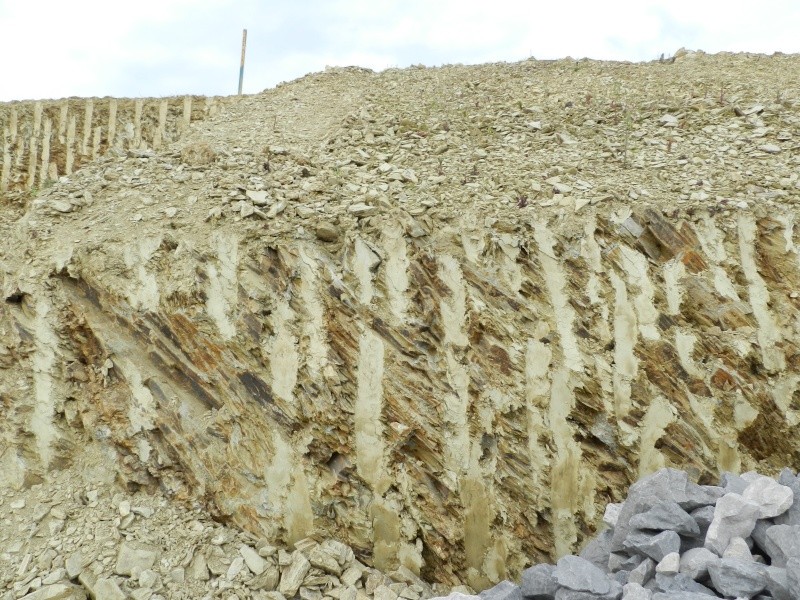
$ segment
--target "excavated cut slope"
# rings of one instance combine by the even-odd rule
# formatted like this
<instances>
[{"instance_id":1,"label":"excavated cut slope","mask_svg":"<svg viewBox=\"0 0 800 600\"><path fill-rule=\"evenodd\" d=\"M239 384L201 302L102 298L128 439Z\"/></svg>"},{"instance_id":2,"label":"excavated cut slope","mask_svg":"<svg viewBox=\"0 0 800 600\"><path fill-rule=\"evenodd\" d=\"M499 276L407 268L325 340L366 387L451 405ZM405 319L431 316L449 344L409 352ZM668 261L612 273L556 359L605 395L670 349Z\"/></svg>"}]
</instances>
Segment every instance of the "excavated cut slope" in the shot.
<instances>
[{"instance_id":1,"label":"excavated cut slope","mask_svg":"<svg viewBox=\"0 0 800 600\"><path fill-rule=\"evenodd\" d=\"M68 465L91 464L90 477L121 479L132 488L158 486L177 501L201 500L216 517L261 536L288 543L319 532L348 541L363 559L385 570L405 566L429 579L482 587L519 573L526 560L542 561L572 551L600 520L599 508L622 497L630 482L665 465L688 469L703 481L723 469L771 471L798 463L800 282L795 225L800 188L798 56L680 54L674 61L636 65L572 60L382 72L336 68L254 96L228 100L170 144L117 143L28 202L9 194L2 229L0 332L0 478L5 486L27 486Z\"/></svg>"}]
</instances>

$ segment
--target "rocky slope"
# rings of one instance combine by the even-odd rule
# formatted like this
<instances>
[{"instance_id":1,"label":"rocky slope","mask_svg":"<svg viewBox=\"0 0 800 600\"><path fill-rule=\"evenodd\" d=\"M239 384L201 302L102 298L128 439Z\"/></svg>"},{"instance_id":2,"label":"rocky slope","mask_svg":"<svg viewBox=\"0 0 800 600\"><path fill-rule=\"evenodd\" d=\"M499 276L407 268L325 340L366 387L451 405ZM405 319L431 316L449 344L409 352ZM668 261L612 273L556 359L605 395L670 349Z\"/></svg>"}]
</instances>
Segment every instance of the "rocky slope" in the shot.
<instances>
[{"instance_id":1,"label":"rocky slope","mask_svg":"<svg viewBox=\"0 0 800 600\"><path fill-rule=\"evenodd\" d=\"M0 402L0 480L11 490L49 481L60 468L83 473L84 479L164 492L173 503L201 503L213 518L277 543L290 543L316 533L348 542L360 561L389 571L402 566L430 580L481 588L519 573L527 560L549 560L573 551L600 521L605 503L621 500L630 482L665 465L680 466L707 483L721 470L756 469L767 474L800 463L798 382L800 297L795 206L800 195L800 100L794 80L800 57L680 53L671 61L635 65L571 60L382 72L337 68L252 96L224 102L217 113L193 125L181 140L161 147L112 148L28 201L9 195L0 222Z\"/></svg>"}]
</instances>

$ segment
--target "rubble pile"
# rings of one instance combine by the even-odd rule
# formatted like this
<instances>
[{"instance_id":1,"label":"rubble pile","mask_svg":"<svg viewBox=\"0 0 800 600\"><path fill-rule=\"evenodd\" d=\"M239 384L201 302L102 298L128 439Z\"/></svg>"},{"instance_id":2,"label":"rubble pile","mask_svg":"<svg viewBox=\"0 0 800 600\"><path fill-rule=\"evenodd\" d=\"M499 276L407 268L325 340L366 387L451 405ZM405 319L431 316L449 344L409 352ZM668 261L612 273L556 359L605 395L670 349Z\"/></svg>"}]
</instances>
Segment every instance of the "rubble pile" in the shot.
<instances>
[{"instance_id":1,"label":"rubble pile","mask_svg":"<svg viewBox=\"0 0 800 600\"><path fill-rule=\"evenodd\" d=\"M358 561L350 547L336 540L305 538L288 548L213 521L203 509L182 507L157 494L130 493L110 484L87 489L74 474L66 470L44 485L39 483L22 492L6 490L0 497L0 600L82 600L88 597L99 600L150 600L211 598L269 600L299 598L303 600L424 600L446 589L439 584L431 586L404 567L385 574Z\"/></svg>"},{"instance_id":2,"label":"rubble pile","mask_svg":"<svg viewBox=\"0 0 800 600\"><path fill-rule=\"evenodd\" d=\"M524 570L520 585L505 581L479 595L484 600L682 600L702 600L709 597L795 600L800 597L800 480L791 469L784 469L777 480L752 472L739 475L725 472L718 486L692 484L685 472L672 469L663 469L633 484L625 502L608 504L603 520L608 527L586 545L580 556L566 555L555 564L539 564ZM464 594L453 594L450 599L462 598Z\"/></svg>"}]
</instances>

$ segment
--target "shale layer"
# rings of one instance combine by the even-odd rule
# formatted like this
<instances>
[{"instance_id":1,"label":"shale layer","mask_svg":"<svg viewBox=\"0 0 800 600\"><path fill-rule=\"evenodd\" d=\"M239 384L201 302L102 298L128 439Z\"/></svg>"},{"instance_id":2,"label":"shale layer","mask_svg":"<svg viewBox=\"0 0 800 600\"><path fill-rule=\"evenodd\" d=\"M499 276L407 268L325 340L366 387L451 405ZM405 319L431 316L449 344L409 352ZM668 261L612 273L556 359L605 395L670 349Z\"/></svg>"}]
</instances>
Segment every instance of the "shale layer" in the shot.
<instances>
[{"instance_id":1,"label":"shale layer","mask_svg":"<svg viewBox=\"0 0 800 600\"><path fill-rule=\"evenodd\" d=\"M58 469L83 469L87 481L122 481L131 490L159 488L176 503L199 503L216 519L276 543L291 543L315 534L343 540L363 563L388 571L403 567L432 581L483 588L519 574L527 561L542 562L573 552L600 521L605 504L621 500L631 482L664 466L677 466L708 483L722 470L772 472L798 463L800 276L795 223L800 192L798 57L680 53L669 61L640 64L563 61L398 70L331 69L253 96L226 100L173 136L113 138L71 174L55 165L37 187L8 172L0 230L0 400L0 484L14 489L48 481ZM5 135L5 162L27 172Z\"/></svg>"}]
</instances>

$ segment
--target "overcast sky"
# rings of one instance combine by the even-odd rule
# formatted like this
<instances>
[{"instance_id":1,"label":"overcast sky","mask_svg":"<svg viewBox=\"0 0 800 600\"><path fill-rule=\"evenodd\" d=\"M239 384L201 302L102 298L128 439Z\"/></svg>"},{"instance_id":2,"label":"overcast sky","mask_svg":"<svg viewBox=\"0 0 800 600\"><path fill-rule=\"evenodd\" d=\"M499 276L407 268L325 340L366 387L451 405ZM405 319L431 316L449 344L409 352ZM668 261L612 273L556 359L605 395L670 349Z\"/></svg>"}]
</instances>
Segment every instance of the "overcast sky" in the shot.
<instances>
[{"instance_id":1,"label":"overcast sky","mask_svg":"<svg viewBox=\"0 0 800 600\"><path fill-rule=\"evenodd\" d=\"M242 28L249 29L243 91L249 94L330 66L359 65L377 70L416 64L433 65L566 57L642 61L673 54L679 47L712 51L800 52L800 0L525 0L135 0L123 3L112 0L0 0L0 100L81 96L159 96L191 93L208 95L237 93Z\"/></svg>"}]
</instances>

